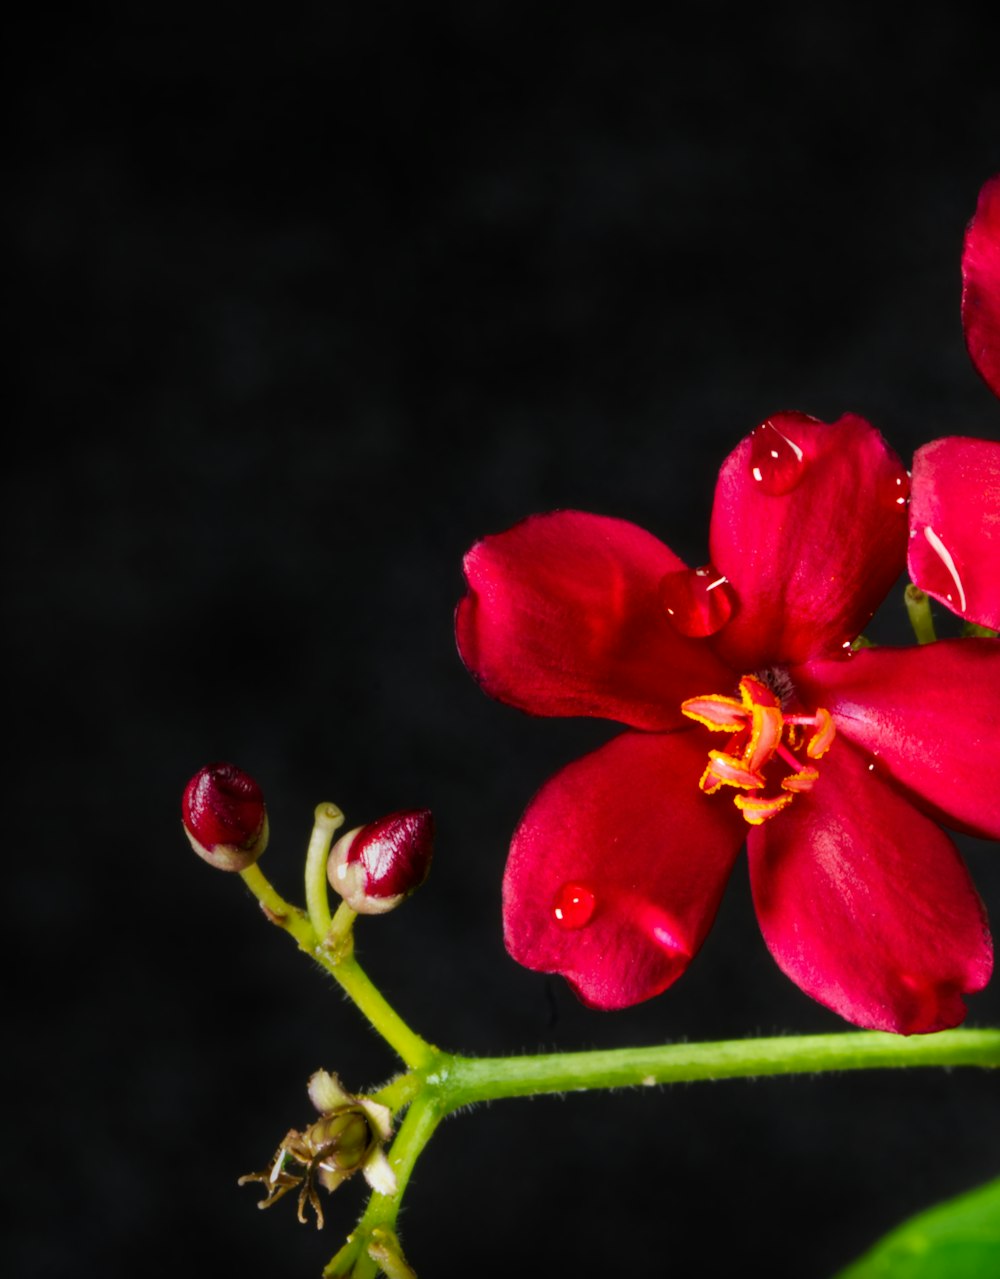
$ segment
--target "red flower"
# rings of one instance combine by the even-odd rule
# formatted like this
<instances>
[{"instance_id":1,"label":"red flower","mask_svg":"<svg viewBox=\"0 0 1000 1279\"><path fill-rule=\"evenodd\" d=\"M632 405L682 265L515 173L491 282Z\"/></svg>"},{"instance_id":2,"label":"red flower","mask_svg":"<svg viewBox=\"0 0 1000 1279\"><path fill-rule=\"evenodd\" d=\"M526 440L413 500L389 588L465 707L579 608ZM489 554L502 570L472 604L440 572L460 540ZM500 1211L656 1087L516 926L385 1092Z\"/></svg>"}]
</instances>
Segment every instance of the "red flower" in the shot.
<instances>
[{"instance_id":1,"label":"red flower","mask_svg":"<svg viewBox=\"0 0 1000 1279\"><path fill-rule=\"evenodd\" d=\"M915 452L910 510L909 572L914 583L962 618L997 631L1000 627L1000 444L986 440L960 437L948 437L933 441Z\"/></svg>"},{"instance_id":2,"label":"red flower","mask_svg":"<svg viewBox=\"0 0 1000 1279\"><path fill-rule=\"evenodd\" d=\"M1000 396L1000 175L996 175L985 184L979 195L976 212L966 232L962 262L962 318L968 350L975 366L996 395Z\"/></svg>"},{"instance_id":3,"label":"red flower","mask_svg":"<svg viewBox=\"0 0 1000 1279\"><path fill-rule=\"evenodd\" d=\"M586 1003L610 1010L659 994L681 975L707 935L739 848L747 837L752 891L765 941L780 966L805 992L858 1025L907 1033L953 1027L965 1015L961 994L983 988L992 970L992 949L984 910L956 849L935 819L981 835L1000 836L1000 795L984 767L1000 715L1000 643L962 639L907 650L849 648L903 567L907 537L905 469L871 426L851 415L829 426L797 413L773 417L739 445L720 469L710 533L712 565L691 571L656 538L625 521L570 511L534 517L473 547L464 564L470 590L457 609L457 640L464 661L489 694L537 715L598 715L627 725L627 730L554 776L532 800L513 839L504 882L505 939L512 956L532 969L563 974Z\"/></svg>"},{"instance_id":4,"label":"red flower","mask_svg":"<svg viewBox=\"0 0 1000 1279\"><path fill-rule=\"evenodd\" d=\"M910 517L909 572L915 583L962 618L996 630L1000 628L1000 444L986 440L952 437L936 440L917 451L914 460ZM967 231L962 262L962 315L967 345L974 364L993 391L1000 396L1000 174L983 186L975 215Z\"/></svg>"}]
</instances>

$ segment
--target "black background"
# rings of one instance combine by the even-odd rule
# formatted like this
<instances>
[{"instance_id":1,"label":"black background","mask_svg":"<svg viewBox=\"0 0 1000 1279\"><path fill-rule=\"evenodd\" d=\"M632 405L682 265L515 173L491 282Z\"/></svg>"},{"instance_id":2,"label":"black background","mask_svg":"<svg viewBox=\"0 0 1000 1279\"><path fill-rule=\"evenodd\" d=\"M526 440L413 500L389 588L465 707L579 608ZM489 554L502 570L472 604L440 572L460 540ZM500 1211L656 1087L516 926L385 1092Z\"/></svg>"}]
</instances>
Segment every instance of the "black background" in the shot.
<instances>
[{"instance_id":1,"label":"black background","mask_svg":"<svg viewBox=\"0 0 1000 1279\"><path fill-rule=\"evenodd\" d=\"M519 970L502 949L498 894L507 840L533 790L559 766L609 735L606 724L533 720L486 700L460 666L450 629L467 546L533 511L572 506L633 519L700 564L716 468L738 438L771 412L797 407L829 420L850 409L875 421L904 457L937 434L998 435L1000 408L966 358L958 315L960 238L982 182L1000 167L997 58L967 8L855 25L818 7L695 7L686 23L472 2L452 6L294 5L257 20L233 3L190 21L163 7L123 18L22 21L13 34L14 385L21 393L7 452L8 643L8 1015L13 1127L3 1184L17 1221L10 1253L17 1274L317 1274L360 1210L360 1183L337 1192L323 1237L296 1225L289 1202L261 1215L235 1177L264 1164L286 1129L310 1118L304 1081L321 1064L360 1090L390 1075L393 1059L324 977L263 919L238 880L209 870L188 851L178 824L180 790L201 763L231 758L256 775L268 794L273 836L263 869L294 897L314 804L333 799L355 824L401 806L430 805L440 832L428 886L397 914L359 926L361 958L402 1012L430 1039L465 1052L498 1053L843 1028L781 976L759 939L741 863L704 952L672 992L621 1015L583 1010L559 980ZM961 1071L701 1085L659 1092L501 1103L445 1124L419 1164L400 1223L420 1275L764 1273L826 1277L902 1215L1000 1172L1000 1089L988 1075ZM996 846L962 842L987 905L1000 912ZM1000 1023L997 983L970 1001L969 1025Z\"/></svg>"}]
</instances>

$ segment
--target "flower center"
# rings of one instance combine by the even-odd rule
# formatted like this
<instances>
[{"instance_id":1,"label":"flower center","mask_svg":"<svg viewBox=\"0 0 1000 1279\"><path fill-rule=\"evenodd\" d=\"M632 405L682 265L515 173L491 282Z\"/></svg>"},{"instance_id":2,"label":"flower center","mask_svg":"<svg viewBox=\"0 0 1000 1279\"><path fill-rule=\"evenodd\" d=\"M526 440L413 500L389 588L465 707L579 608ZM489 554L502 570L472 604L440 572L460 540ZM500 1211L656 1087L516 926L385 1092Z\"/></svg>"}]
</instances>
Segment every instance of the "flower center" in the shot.
<instances>
[{"instance_id":1,"label":"flower center","mask_svg":"<svg viewBox=\"0 0 1000 1279\"><path fill-rule=\"evenodd\" d=\"M733 800L749 824L759 825L789 805L796 794L812 789L820 773L815 764L830 748L836 732L830 713L821 707L812 714L785 713L777 692L756 675L744 675L739 682L740 699L713 694L687 699L681 706L682 713L713 731L731 734L725 750L709 750L709 762L698 784L709 795L727 784L740 790ZM770 765L770 779L764 775Z\"/></svg>"}]
</instances>

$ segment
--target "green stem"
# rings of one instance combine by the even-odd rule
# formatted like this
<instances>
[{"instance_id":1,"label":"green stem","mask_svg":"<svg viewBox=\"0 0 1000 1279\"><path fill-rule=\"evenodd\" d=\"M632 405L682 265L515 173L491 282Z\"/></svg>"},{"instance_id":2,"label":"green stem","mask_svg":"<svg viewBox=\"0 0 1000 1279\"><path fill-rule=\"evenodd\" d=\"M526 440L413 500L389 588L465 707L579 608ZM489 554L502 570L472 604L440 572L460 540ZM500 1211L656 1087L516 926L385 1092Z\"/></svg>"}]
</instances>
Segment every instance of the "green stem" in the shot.
<instances>
[{"instance_id":1,"label":"green stem","mask_svg":"<svg viewBox=\"0 0 1000 1279\"><path fill-rule=\"evenodd\" d=\"M394 1195L386 1196L376 1192L372 1194L364 1214L345 1248L333 1258L323 1273L325 1279L332 1276L349 1274L355 1279L374 1279L379 1265L367 1252L368 1242L374 1231L393 1231L400 1208L403 1194L417 1160L445 1113L438 1098L429 1092L416 1097L407 1113L389 1154L389 1161L396 1175L397 1189Z\"/></svg>"},{"instance_id":2,"label":"green stem","mask_svg":"<svg viewBox=\"0 0 1000 1279\"><path fill-rule=\"evenodd\" d=\"M481 1101L549 1093L786 1074L896 1067L967 1065L1000 1068L1000 1030L960 1030L908 1037L872 1032L767 1038L509 1058L451 1058L441 1072L440 1094L447 1112Z\"/></svg>"},{"instance_id":3,"label":"green stem","mask_svg":"<svg viewBox=\"0 0 1000 1279\"><path fill-rule=\"evenodd\" d=\"M387 1107L393 1115L407 1106L421 1090L423 1082L419 1076L409 1071L397 1076L371 1096L371 1100Z\"/></svg>"},{"instance_id":4,"label":"green stem","mask_svg":"<svg viewBox=\"0 0 1000 1279\"><path fill-rule=\"evenodd\" d=\"M904 590L904 598L911 626L918 643L922 645L936 641L936 635L929 596L911 582Z\"/></svg>"},{"instance_id":5,"label":"green stem","mask_svg":"<svg viewBox=\"0 0 1000 1279\"><path fill-rule=\"evenodd\" d=\"M305 867L305 887L307 910L317 936L321 939L325 938L330 929L331 917L329 909L327 887L327 862L333 834L344 822L344 815L338 807L331 803L320 803L315 810L313 827L307 851Z\"/></svg>"},{"instance_id":6,"label":"green stem","mask_svg":"<svg viewBox=\"0 0 1000 1279\"><path fill-rule=\"evenodd\" d=\"M243 882L257 898L268 919L294 937L303 951L313 954L316 944L316 936L312 925L306 915L297 907L288 902L274 889L256 863L240 872Z\"/></svg>"},{"instance_id":7,"label":"green stem","mask_svg":"<svg viewBox=\"0 0 1000 1279\"><path fill-rule=\"evenodd\" d=\"M1000 1069L1000 1030L957 1030L907 1037L875 1032L780 1037L501 1058L471 1058L436 1052L432 1069L400 1075L374 1097L384 1104L410 1105L388 1157L397 1177L397 1192L390 1196L374 1193L356 1230L324 1271L325 1278L350 1274L353 1279L375 1279L384 1250L379 1243L371 1253L368 1245L385 1237L398 1248L394 1232L402 1198L416 1162L441 1120L450 1113L478 1102L556 1093L739 1078L866 1069L965 1065ZM400 1275L408 1270L400 1252L398 1259Z\"/></svg>"},{"instance_id":8,"label":"green stem","mask_svg":"<svg viewBox=\"0 0 1000 1279\"><path fill-rule=\"evenodd\" d=\"M335 933L336 945L327 945L330 929L328 911L326 928L317 935L315 912L312 921L299 909L282 898L255 864L240 874L244 882L259 900L268 918L293 936L302 950L309 954L336 980L375 1029L410 1069L427 1066L438 1057L438 1050L413 1031L392 1007L363 970L353 955L353 938L349 927L355 915L348 909L350 920L342 919L339 910L337 919L346 925ZM318 920L322 927L322 911Z\"/></svg>"},{"instance_id":9,"label":"green stem","mask_svg":"<svg viewBox=\"0 0 1000 1279\"><path fill-rule=\"evenodd\" d=\"M327 955L321 947L314 950L315 957L337 981L374 1028L396 1052L406 1065L412 1069L427 1066L439 1055L435 1048L409 1027L383 996L352 955L340 958Z\"/></svg>"}]
</instances>

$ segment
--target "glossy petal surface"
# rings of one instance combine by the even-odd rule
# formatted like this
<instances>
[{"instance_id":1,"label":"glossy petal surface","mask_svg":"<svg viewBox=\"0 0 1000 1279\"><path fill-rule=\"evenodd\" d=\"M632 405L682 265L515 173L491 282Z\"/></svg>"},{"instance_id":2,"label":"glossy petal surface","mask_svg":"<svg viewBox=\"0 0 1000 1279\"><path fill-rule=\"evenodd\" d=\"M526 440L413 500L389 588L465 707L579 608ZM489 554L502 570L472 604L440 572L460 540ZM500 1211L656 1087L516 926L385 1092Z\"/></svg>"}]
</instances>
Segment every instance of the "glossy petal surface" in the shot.
<instances>
[{"instance_id":1,"label":"glossy petal surface","mask_svg":"<svg viewBox=\"0 0 1000 1279\"><path fill-rule=\"evenodd\" d=\"M980 192L976 212L966 234L962 262L963 287L962 296L962 316L969 353L976 367L996 395L1000 396L1000 174L986 183Z\"/></svg>"},{"instance_id":2,"label":"glossy petal surface","mask_svg":"<svg viewBox=\"0 0 1000 1279\"><path fill-rule=\"evenodd\" d=\"M832 711L838 732L862 749L877 775L889 775L941 820L976 835L1000 838L1000 761L997 750L997 727L1000 723L1000 640L962 639L903 649L874 648L860 651L846 660L814 662L791 673L799 695Z\"/></svg>"},{"instance_id":3,"label":"glossy petal surface","mask_svg":"<svg viewBox=\"0 0 1000 1279\"><path fill-rule=\"evenodd\" d=\"M683 698L733 680L703 640L683 637L671 626L658 594L663 577L686 567L669 549L651 535L627 521L570 511L528 518L505 533L486 538L471 549L464 561L469 590L456 612L456 636L463 661L489 694L524 711L547 716L597 715L640 728L671 728L685 723L678 707Z\"/></svg>"},{"instance_id":4,"label":"glossy petal surface","mask_svg":"<svg viewBox=\"0 0 1000 1279\"><path fill-rule=\"evenodd\" d=\"M745 824L731 804L717 804L697 788L705 763L705 745L697 731L666 734L625 733L562 770L533 799L513 839L504 882L505 941L512 957L532 969L563 974L586 1004L604 1009L625 1007L656 995L681 976L713 922L729 871L745 837ZM563 902L582 899L587 908L564 924L555 913Z\"/></svg>"},{"instance_id":5,"label":"glossy petal surface","mask_svg":"<svg viewBox=\"0 0 1000 1279\"><path fill-rule=\"evenodd\" d=\"M744 440L723 463L716 489L710 537L712 563L730 582L738 601L732 620L711 642L722 657L738 671L751 671L765 665L802 662L811 657L833 654L859 634L902 571L906 552L906 471L877 431L861 418L847 414L831 426L799 414L779 414ZM777 485L759 481L761 431L770 436L769 451L777 455Z\"/></svg>"},{"instance_id":6,"label":"glossy petal surface","mask_svg":"<svg viewBox=\"0 0 1000 1279\"><path fill-rule=\"evenodd\" d=\"M930 1032L958 1025L965 1013L962 994L983 988L992 971L992 950L983 907L953 843L888 783L869 771L864 757L843 741L830 752L817 785L778 818L752 833L748 842L754 899L764 938L779 966L803 991L858 1026L902 1033Z\"/></svg>"},{"instance_id":7,"label":"glossy petal surface","mask_svg":"<svg viewBox=\"0 0 1000 1279\"><path fill-rule=\"evenodd\" d=\"M922 447L914 455L908 555L910 577L916 585L965 619L993 629L1000 629L1000 442L962 437L945 437Z\"/></svg>"}]
</instances>

